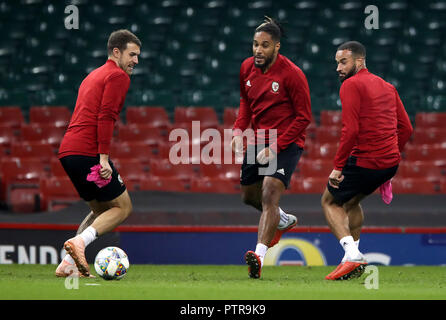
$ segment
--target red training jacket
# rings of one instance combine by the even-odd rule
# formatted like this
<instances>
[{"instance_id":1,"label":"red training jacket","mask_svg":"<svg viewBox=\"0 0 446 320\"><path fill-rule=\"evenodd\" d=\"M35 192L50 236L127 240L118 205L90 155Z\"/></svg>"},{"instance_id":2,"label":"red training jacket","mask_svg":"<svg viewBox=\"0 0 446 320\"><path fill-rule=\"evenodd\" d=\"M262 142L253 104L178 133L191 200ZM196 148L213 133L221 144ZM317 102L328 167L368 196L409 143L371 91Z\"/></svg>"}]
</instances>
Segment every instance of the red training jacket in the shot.
<instances>
[{"instance_id":1,"label":"red training jacket","mask_svg":"<svg viewBox=\"0 0 446 320\"><path fill-rule=\"evenodd\" d=\"M240 71L240 91L241 95L239 113L233 128L244 131L251 124L256 134L256 142L251 141L250 143L263 143L268 144L272 137L258 133L257 129L277 129L277 143L269 145L277 154L292 143L296 143L303 148L305 141L305 130L311 121L311 104L309 88L307 80L302 70L284 56L278 54L276 61L264 75L260 68L254 67L254 58L250 57L242 63Z\"/></svg>"},{"instance_id":2,"label":"red training jacket","mask_svg":"<svg viewBox=\"0 0 446 320\"><path fill-rule=\"evenodd\" d=\"M94 70L84 79L79 88L76 104L69 126L61 143L58 156L60 158L69 155L78 155L95 156L98 154L109 154L110 144L112 138L114 125L118 118L124 104L125 99L130 83L130 77L112 60L108 60L104 65Z\"/></svg>"},{"instance_id":3,"label":"red training jacket","mask_svg":"<svg viewBox=\"0 0 446 320\"><path fill-rule=\"evenodd\" d=\"M343 82L340 89L340 97L342 105L342 130L340 144L335 157L334 166L335 170L342 170L347 160L350 155L357 157L357 166L372 169L385 169L397 165L401 159L400 154L411 135L413 131L409 118L395 87L381 78L371 73L367 69L363 69Z\"/></svg>"}]
</instances>

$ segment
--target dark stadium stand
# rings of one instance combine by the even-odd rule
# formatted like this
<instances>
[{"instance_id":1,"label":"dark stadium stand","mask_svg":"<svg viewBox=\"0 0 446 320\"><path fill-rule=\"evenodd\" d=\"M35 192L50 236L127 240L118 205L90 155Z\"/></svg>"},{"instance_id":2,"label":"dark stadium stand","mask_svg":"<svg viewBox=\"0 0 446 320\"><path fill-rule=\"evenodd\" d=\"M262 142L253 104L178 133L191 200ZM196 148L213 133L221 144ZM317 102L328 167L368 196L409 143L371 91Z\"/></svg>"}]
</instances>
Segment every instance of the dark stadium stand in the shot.
<instances>
[{"instance_id":1,"label":"dark stadium stand","mask_svg":"<svg viewBox=\"0 0 446 320\"><path fill-rule=\"evenodd\" d=\"M414 134L404 153L400 171L394 181L394 192L412 194L446 194L446 55L446 2L434 0L417 1L403 0L358 1L274 0L183 0L148 1L136 0L73 0L67 1L31 0L10 1L0 0L0 22L3 33L0 44L0 201L6 209L16 212L60 209L76 199L73 188L65 188L65 174L56 159L56 152L75 105L77 90L86 74L106 61L106 40L113 29L128 28L142 40L140 63L135 69L121 118L116 127L111 155L130 190L235 193L239 191L237 165L206 166L196 165L172 165L167 161L173 141L169 141L169 133L176 128L184 128L191 134L191 121L200 120L201 132L207 128L231 128L236 117L239 98L238 74L241 62L251 55L251 43L254 28L268 15L283 21L288 36L282 39L281 52L297 64L308 77L312 101L313 122L308 129L306 149L287 193L321 193L330 172L340 133L341 118L338 79L335 69L334 56L337 46L344 41L353 39L363 42L367 49L367 68L396 86L415 127ZM364 7L373 3L380 9L379 30L364 29ZM69 4L78 6L80 14L79 30L64 28L64 7ZM204 147L204 141L191 141L190 149L195 142Z\"/></svg>"}]
</instances>

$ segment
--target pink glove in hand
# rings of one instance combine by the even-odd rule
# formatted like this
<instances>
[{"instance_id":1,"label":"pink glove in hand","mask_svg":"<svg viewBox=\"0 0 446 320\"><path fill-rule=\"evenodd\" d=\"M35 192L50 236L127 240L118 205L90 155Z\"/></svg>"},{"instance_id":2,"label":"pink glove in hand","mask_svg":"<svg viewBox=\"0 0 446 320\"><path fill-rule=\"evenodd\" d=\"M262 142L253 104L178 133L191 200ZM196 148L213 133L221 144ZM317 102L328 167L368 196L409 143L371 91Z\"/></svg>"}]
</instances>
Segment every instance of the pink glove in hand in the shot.
<instances>
[{"instance_id":1,"label":"pink glove in hand","mask_svg":"<svg viewBox=\"0 0 446 320\"><path fill-rule=\"evenodd\" d=\"M391 180L388 180L388 181L381 185L379 189L383 202L387 204L390 204L393 198Z\"/></svg>"},{"instance_id":2,"label":"pink glove in hand","mask_svg":"<svg viewBox=\"0 0 446 320\"><path fill-rule=\"evenodd\" d=\"M93 182L100 188L101 188L107 185L111 181L111 177L107 179L103 179L100 175L100 169L103 167L99 164L89 168L91 169L91 173L87 175L87 181Z\"/></svg>"}]
</instances>

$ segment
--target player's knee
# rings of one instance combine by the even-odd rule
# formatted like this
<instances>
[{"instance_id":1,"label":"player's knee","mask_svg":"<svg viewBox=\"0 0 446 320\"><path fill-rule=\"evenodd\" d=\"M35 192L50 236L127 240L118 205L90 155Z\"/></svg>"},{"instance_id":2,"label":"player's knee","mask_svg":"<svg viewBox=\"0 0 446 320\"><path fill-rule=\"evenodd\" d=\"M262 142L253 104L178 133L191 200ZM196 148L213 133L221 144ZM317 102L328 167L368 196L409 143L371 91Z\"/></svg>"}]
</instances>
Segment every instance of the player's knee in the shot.
<instances>
[{"instance_id":1,"label":"player's knee","mask_svg":"<svg viewBox=\"0 0 446 320\"><path fill-rule=\"evenodd\" d=\"M321 198L321 206L324 208L335 204L334 199L334 198L330 192L329 193L328 189L325 189L325 190Z\"/></svg>"},{"instance_id":2,"label":"player's knee","mask_svg":"<svg viewBox=\"0 0 446 320\"><path fill-rule=\"evenodd\" d=\"M254 204L255 206L255 200L252 194L253 193L247 192L243 192L241 195L242 200L244 204L253 206Z\"/></svg>"},{"instance_id":3,"label":"player's knee","mask_svg":"<svg viewBox=\"0 0 446 320\"><path fill-rule=\"evenodd\" d=\"M262 204L263 206L267 206L278 205L281 193L274 185L269 184L265 184L262 189Z\"/></svg>"},{"instance_id":4,"label":"player's knee","mask_svg":"<svg viewBox=\"0 0 446 320\"><path fill-rule=\"evenodd\" d=\"M133 206L131 202L132 201L127 201L129 202L126 202L124 206L121 208L123 212L123 216L126 218L128 218L132 212L133 210Z\"/></svg>"}]
</instances>

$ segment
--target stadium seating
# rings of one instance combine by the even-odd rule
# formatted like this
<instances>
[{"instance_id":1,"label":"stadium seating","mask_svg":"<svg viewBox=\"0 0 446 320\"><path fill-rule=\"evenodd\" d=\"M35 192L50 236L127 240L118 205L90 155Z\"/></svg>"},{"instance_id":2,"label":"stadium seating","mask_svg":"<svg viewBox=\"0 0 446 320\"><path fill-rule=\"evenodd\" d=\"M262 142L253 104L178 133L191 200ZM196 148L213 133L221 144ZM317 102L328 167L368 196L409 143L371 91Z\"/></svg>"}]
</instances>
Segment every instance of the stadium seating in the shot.
<instances>
[{"instance_id":1,"label":"stadium seating","mask_svg":"<svg viewBox=\"0 0 446 320\"><path fill-rule=\"evenodd\" d=\"M139 190L141 182L142 181L148 178L146 176L146 171L142 163L137 159L125 159L122 158L118 159L112 160L114 165L118 171L124 182L126 186L129 191Z\"/></svg>"},{"instance_id":2,"label":"stadium seating","mask_svg":"<svg viewBox=\"0 0 446 320\"><path fill-rule=\"evenodd\" d=\"M154 106L150 107L138 106L130 106L126 108L126 120L127 124L143 124L154 127L159 127L167 129L171 124L167 113L164 107Z\"/></svg>"},{"instance_id":3,"label":"stadium seating","mask_svg":"<svg viewBox=\"0 0 446 320\"><path fill-rule=\"evenodd\" d=\"M50 144L43 143L37 142L16 142L12 144L10 154L13 157L22 158L20 159L28 158L32 158L37 159L41 161L46 164L49 164L51 160L55 155L53 148Z\"/></svg>"},{"instance_id":4,"label":"stadium seating","mask_svg":"<svg viewBox=\"0 0 446 320\"><path fill-rule=\"evenodd\" d=\"M50 160L50 176L61 177L67 177L67 174L61 164L58 158L54 157Z\"/></svg>"},{"instance_id":5,"label":"stadium seating","mask_svg":"<svg viewBox=\"0 0 446 320\"><path fill-rule=\"evenodd\" d=\"M41 206L43 210L56 211L64 208L68 206L73 203L80 201L80 198L70 179L66 176L62 177L58 176L52 176L54 177L45 178L41 180L40 187L40 196Z\"/></svg>"},{"instance_id":6,"label":"stadium seating","mask_svg":"<svg viewBox=\"0 0 446 320\"><path fill-rule=\"evenodd\" d=\"M428 128L421 127L415 127L415 129L413 135L413 140L414 144L418 145L427 144L436 144L434 143L440 144L446 142L446 128L443 127L439 128L432 127Z\"/></svg>"},{"instance_id":7,"label":"stadium seating","mask_svg":"<svg viewBox=\"0 0 446 320\"><path fill-rule=\"evenodd\" d=\"M240 193L240 186L239 182L235 182L230 180L217 178L211 178L207 177L205 178L196 178L192 179L191 184L190 191L200 193L224 193L231 194Z\"/></svg>"},{"instance_id":8,"label":"stadium seating","mask_svg":"<svg viewBox=\"0 0 446 320\"><path fill-rule=\"evenodd\" d=\"M18 140L19 138L12 128L8 126L0 126L0 145L6 148L10 148L12 143Z\"/></svg>"},{"instance_id":9,"label":"stadium seating","mask_svg":"<svg viewBox=\"0 0 446 320\"><path fill-rule=\"evenodd\" d=\"M415 125L417 129L443 128L444 128L444 124L446 123L446 112L418 112L415 117Z\"/></svg>"},{"instance_id":10,"label":"stadium seating","mask_svg":"<svg viewBox=\"0 0 446 320\"><path fill-rule=\"evenodd\" d=\"M436 194L441 191L439 183L423 178L393 178L392 181L392 189L394 193L399 194L399 193L404 194Z\"/></svg>"},{"instance_id":11,"label":"stadium seating","mask_svg":"<svg viewBox=\"0 0 446 320\"><path fill-rule=\"evenodd\" d=\"M23 115L22 110L20 106L3 106L1 107L0 108L0 126L5 127L10 127L15 129L19 129L25 122Z\"/></svg>"},{"instance_id":12,"label":"stadium seating","mask_svg":"<svg viewBox=\"0 0 446 320\"><path fill-rule=\"evenodd\" d=\"M29 120L30 124L35 124L33 123L40 124L51 125L57 127L67 128L71 118L71 113L67 106L31 106L29 113Z\"/></svg>"},{"instance_id":13,"label":"stadium seating","mask_svg":"<svg viewBox=\"0 0 446 320\"><path fill-rule=\"evenodd\" d=\"M77 89L86 74L104 63L106 58L104 45L112 29L129 28L144 42L139 63L134 71L124 107L116 126L111 154L130 190L208 191L233 192L232 182L238 180L239 172L234 165L202 165L200 156L192 153L192 146L205 146L208 142L191 137L191 121L200 121L200 134L207 128L232 128L238 111L239 99L239 71L241 62L252 54L250 49L253 32L265 14L287 21L288 36L282 39L281 51L302 69L309 82L314 122L308 127L305 150L288 192L319 193L323 190L337 149L342 119L338 80L333 59L336 48L343 40L357 39L367 45L367 68L395 85L414 125L415 131L405 151L395 183L395 192L408 193L446 193L445 171L446 165L446 95L446 45L444 39L446 16L443 2L435 0L420 2L403 0L379 1L380 30L368 30L363 27L365 2L353 0L333 1L289 1L249 0L162 1L151 4L138 0L100 1L86 0L74 1L83 14L81 30L68 30L63 27L64 3L43 1L0 1L0 17L4 33L0 46L0 158L3 168L9 167L5 163L37 157L45 169L41 174L62 177L66 175L55 154L68 124L76 101ZM20 189L10 186L13 169L0 172L1 201L10 201L17 210L36 210L36 180L30 179L34 187ZM188 161L195 165L169 165L169 152L176 141L169 141L169 133L178 128L188 130ZM33 165L29 164L30 177L35 177ZM134 160L143 166L129 164ZM12 191L8 200L6 190Z\"/></svg>"},{"instance_id":14,"label":"stadium seating","mask_svg":"<svg viewBox=\"0 0 446 320\"><path fill-rule=\"evenodd\" d=\"M39 159L8 157L9 158L1 159L0 166L2 178L0 188L0 201L4 202L15 212L25 212L38 211L40 208L38 204L38 199L40 183L40 178L48 176L48 167Z\"/></svg>"},{"instance_id":15,"label":"stadium seating","mask_svg":"<svg viewBox=\"0 0 446 320\"><path fill-rule=\"evenodd\" d=\"M39 142L45 144L51 144L54 148L58 148L61 142L64 135L66 129L62 127L57 127L52 124L38 123L34 123L32 124L26 124L22 126L21 131L21 140L28 142Z\"/></svg>"},{"instance_id":16,"label":"stadium seating","mask_svg":"<svg viewBox=\"0 0 446 320\"><path fill-rule=\"evenodd\" d=\"M177 126L185 123L189 124L193 121L200 121L200 126L203 128L216 128L219 124L217 114L214 108L210 107L176 107L174 112L174 122Z\"/></svg>"},{"instance_id":17,"label":"stadium seating","mask_svg":"<svg viewBox=\"0 0 446 320\"><path fill-rule=\"evenodd\" d=\"M333 169L333 160L312 160L302 159L299 163L296 171L299 175L299 177L321 177L327 179Z\"/></svg>"},{"instance_id":18,"label":"stadium seating","mask_svg":"<svg viewBox=\"0 0 446 320\"><path fill-rule=\"evenodd\" d=\"M118 136L119 141L124 142L138 142L146 144L146 145L155 146L159 145L164 140L161 129L157 127L153 127L149 125L141 124L127 124L129 125L119 127Z\"/></svg>"}]
</instances>

